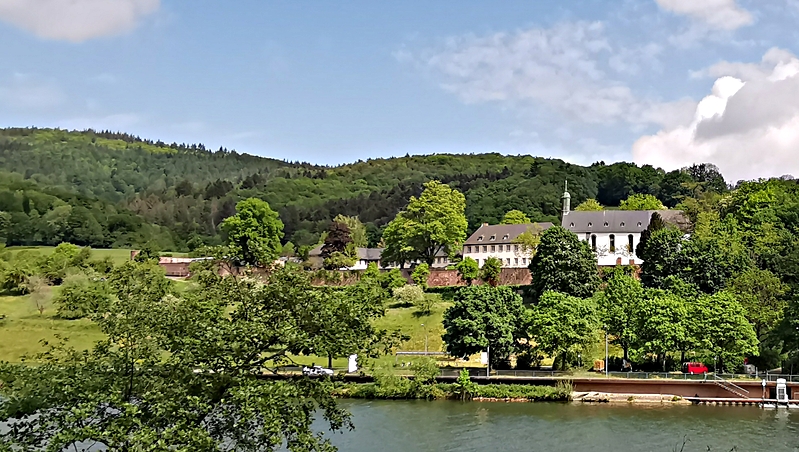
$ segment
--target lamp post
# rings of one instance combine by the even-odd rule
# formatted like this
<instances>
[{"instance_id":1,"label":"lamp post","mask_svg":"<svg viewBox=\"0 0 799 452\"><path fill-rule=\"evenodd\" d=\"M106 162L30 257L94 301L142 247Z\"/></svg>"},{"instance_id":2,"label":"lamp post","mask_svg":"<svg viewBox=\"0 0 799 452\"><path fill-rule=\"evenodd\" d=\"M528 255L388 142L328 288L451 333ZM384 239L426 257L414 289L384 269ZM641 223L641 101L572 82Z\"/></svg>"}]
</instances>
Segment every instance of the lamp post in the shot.
<instances>
[{"instance_id":1,"label":"lamp post","mask_svg":"<svg viewBox=\"0 0 799 452\"><path fill-rule=\"evenodd\" d=\"M608 376L608 338L607 325L604 325L605 333L605 373L606 379Z\"/></svg>"}]
</instances>

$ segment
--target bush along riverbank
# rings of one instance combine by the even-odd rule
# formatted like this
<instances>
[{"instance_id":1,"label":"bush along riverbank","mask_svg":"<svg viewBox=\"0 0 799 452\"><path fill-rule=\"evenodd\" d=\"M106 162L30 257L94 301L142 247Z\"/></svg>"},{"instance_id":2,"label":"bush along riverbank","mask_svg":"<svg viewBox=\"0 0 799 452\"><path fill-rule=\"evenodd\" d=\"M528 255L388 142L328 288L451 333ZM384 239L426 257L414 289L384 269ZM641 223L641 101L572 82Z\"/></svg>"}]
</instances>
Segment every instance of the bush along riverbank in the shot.
<instances>
[{"instance_id":1,"label":"bush along riverbank","mask_svg":"<svg viewBox=\"0 0 799 452\"><path fill-rule=\"evenodd\" d=\"M424 399L429 400L446 399L488 401L506 401L529 402L552 401L565 402L571 400L572 388L571 383L559 383L556 387L504 384L477 385L469 379L468 372L462 371L457 382L452 384L436 383L435 378L437 371L431 375L423 369L415 369L414 379L388 374L376 374L374 383L335 383L332 395L342 398L365 399Z\"/></svg>"}]
</instances>

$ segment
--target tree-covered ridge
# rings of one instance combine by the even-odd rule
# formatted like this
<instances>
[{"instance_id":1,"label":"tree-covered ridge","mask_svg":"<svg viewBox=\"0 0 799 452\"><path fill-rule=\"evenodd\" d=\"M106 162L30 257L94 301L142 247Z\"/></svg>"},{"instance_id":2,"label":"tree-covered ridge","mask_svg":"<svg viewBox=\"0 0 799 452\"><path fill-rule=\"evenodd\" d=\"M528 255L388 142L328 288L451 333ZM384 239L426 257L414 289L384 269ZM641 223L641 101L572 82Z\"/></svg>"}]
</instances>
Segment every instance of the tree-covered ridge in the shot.
<instances>
[{"instance_id":1,"label":"tree-covered ridge","mask_svg":"<svg viewBox=\"0 0 799 452\"><path fill-rule=\"evenodd\" d=\"M165 247L182 250L203 244L215 244L221 241L220 223L235 212L235 204L252 196L268 202L284 224L285 240L297 246L317 244L336 215L356 216L366 225L370 246L376 246L386 225L406 206L410 196L419 196L426 181L439 180L464 194L469 233L484 223L500 223L508 211L518 210L533 221L559 221L563 182L568 179L573 207L591 198L611 208L634 194L652 195L670 209L688 197L700 200L706 194L726 191L726 183L713 165L698 165L684 170L668 172L648 166L639 167L631 163L605 164L601 162L585 167L558 160L529 156L504 156L499 154L406 156L397 158L371 159L334 167L285 162L220 149L212 152L201 145L164 144L121 133L87 131L76 132L48 129L0 129L0 163L3 169L44 187L113 203L138 215L144 224L156 225L169 231L169 238L160 240Z\"/></svg>"}]
</instances>

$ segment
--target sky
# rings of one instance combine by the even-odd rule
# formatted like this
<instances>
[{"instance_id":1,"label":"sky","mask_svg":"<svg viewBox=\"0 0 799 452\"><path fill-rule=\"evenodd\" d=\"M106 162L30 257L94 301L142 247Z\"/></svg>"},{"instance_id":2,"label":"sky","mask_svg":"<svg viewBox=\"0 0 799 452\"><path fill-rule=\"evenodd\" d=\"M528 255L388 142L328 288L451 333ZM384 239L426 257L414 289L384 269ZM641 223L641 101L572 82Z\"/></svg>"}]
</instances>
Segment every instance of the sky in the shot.
<instances>
[{"instance_id":1,"label":"sky","mask_svg":"<svg viewBox=\"0 0 799 452\"><path fill-rule=\"evenodd\" d=\"M109 129L167 142L201 143L279 159L330 165L407 154L499 152L561 158L574 163L632 161L670 170L701 162L716 163L729 182L799 173L799 0L565 0L560 2L435 0L313 2L244 0L0 0L0 127L22 126Z\"/></svg>"}]
</instances>

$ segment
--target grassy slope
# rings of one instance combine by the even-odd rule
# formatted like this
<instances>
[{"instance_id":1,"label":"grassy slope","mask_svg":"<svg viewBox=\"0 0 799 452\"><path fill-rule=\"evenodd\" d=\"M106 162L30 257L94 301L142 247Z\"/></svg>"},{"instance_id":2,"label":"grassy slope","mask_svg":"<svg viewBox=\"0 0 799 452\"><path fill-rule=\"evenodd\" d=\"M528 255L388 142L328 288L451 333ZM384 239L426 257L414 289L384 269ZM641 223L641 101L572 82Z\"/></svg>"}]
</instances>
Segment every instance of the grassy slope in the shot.
<instances>
[{"instance_id":1,"label":"grassy slope","mask_svg":"<svg viewBox=\"0 0 799 452\"><path fill-rule=\"evenodd\" d=\"M40 315L36 309L29 296L19 296L15 297L0 297L0 316L6 316L0 323L0 361L19 362L25 355L32 355L44 351L41 340L55 342L57 335L68 339L70 344L78 349L88 349L96 341L102 338L102 334L96 326L86 319L72 321L68 321L55 318L55 309L51 306Z\"/></svg>"},{"instance_id":2,"label":"grassy slope","mask_svg":"<svg viewBox=\"0 0 799 452\"><path fill-rule=\"evenodd\" d=\"M114 264L118 265L130 260L130 249L102 249L92 248L91 253L91 260L101 260L107 257L110 257ZM40 246L16 246L4 248L12 254L25 250L35 252L41 255L50 255L56 247ZM181 257L186 255L186 253L177 253L169 252L168 254L174 257Z\"/></svg>"}]
</instances>

